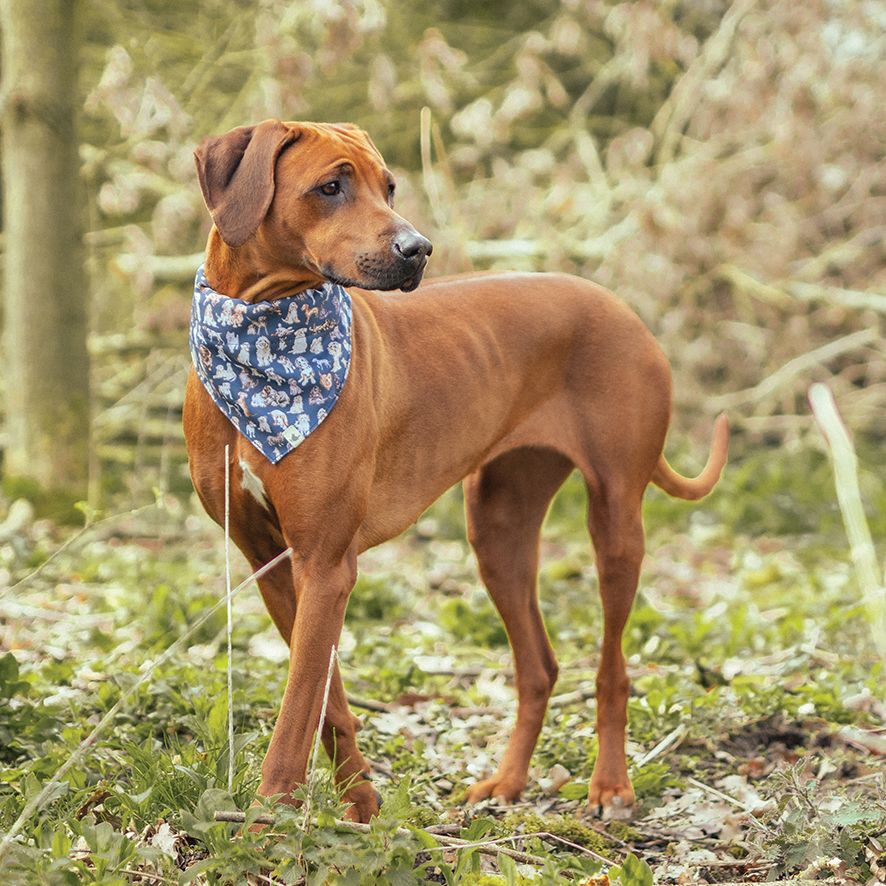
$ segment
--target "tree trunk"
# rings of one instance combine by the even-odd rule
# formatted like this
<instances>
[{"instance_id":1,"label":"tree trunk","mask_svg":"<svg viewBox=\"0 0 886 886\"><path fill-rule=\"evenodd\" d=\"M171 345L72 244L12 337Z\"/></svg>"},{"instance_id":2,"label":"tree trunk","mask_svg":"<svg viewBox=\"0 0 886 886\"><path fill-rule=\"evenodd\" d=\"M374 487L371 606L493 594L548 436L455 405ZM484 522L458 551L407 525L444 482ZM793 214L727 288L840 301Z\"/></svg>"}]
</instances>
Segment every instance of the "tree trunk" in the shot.
<instances>
[{"instance_id":1,"label":"tree trunk","mask_svg":"<svg viewBox=\"0 0 886 886\"><path fill-rule=\"evenodd\" d=\"M28 477L48 488L86 494L89 448L89 361L87 349L87 287L82 240L81 189L76 131L77 75L75 12L79 0L2 0L0 11L3 33L3 168L5 227L4 305L5 309L4 354L0 371L5 387L7 442L3 469L7 476Z\"/></svg>"}]
</instances>

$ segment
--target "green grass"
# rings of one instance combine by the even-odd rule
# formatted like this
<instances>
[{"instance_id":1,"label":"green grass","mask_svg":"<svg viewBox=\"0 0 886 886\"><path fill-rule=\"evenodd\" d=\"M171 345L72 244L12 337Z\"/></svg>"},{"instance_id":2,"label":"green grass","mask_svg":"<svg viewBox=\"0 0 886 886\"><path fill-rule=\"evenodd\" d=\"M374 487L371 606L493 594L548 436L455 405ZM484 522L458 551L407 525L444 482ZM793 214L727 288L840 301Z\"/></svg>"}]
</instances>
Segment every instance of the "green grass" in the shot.
<instances>
[{"instance_id":1,"label":"green grass","mask_svg":"<svg viewBox=\"0 0 886 886\"><path fill-rule=\"evenodd\" d=\"M302 810L276 812L276 825L258 835L212 820L216 809L250 809L285 679L285 652L253 588L234 603L235 781L228 794L223 612L216 615L126 700L116 718L25 827L3 866L9 883L127 883L141 871L161 882L234 883L254 874L286 883L529 883L530 868L472 850L442 853L422 827L450 823L468 841L547 830L621 865L610 876L626 884L649 881L642 858L666 881L691 847L703 847L720 859L753 859L775 875L796 875L824 856L838 858L847 877L868 878L872 835L886 827L882 760L837 736L842 725L882 726L882 709L865 696L882 693L883 677L851 574L826 465L816 452L787 458L766 455L732 466L720 490L700 505L675 503L653 490L647 501L648 558L624 645L632 678L629 750L639 809L632 825L579 820L596 752L593 699L560 702L551 708L535 754L525 806L466 809L458 802L466 787L498 760L514 715L509 652L502 626L480 585L462 533L460 492L450 492L413 531L368 557L350 603L340 654L348 692L361 699L409 703L382 714L362 711L361 747L380 766L374 778L384 798L383 816L364 834L334 824L342 811L326 762L312 789L312 820L305 829ZM0 658L0 826L5 831L104 714L139 677L142 664L156 658L218 600L223 588L222 536L186 501L129 519L87 533L14 594L0 590L5 655ZM547 524L540 584L543 610L561 665L557 694L592 688L602 625L581 485L573 476L560 494ZM36 522L18 542L0 547L0 569L10 585L52 552L67 532ZM602 865L580 850L546 839L524 836L517 847L544 860L534 866L550 883L570 870L593 874ZM697 784L728 794L750 787L766 805L757 824ZM872 512L886 513L884 484L868 474L863 478ZM566 767L572 779L552 797L542 787L553 766ZM696 809L709 802L707 830L678 809L682 797ZM644 755L668 735L675 739L667 751L643 764Z\"/></svg>"}]
</instances>

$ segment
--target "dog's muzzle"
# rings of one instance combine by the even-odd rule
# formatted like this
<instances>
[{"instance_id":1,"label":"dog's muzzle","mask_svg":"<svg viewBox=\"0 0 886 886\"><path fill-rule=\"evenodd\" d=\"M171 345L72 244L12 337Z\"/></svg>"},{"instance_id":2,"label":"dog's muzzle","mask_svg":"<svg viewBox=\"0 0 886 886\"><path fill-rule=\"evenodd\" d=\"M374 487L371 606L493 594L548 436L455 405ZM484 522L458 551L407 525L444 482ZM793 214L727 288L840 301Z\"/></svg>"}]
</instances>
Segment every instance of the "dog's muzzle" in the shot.
<instances>
[{"instance_id":1,"label":"dog's muzzle","mask_svg":"<svg viewBox=\"0 0 886 886\"><path fill-rule=\"evenodd\" d=\"M355 264L360 275L358 279L342 279L335 276L330 269L323 268L326 277L345 286L358 286L362 288L386 291L399 289L405 292L413 291L420 283L429 257L432 252L432 244L410 226L401 227L394 235L387 249L377 253L362 253L356 257Z\"/></svg>"},{"instance_id":2,"label":"dog's muzzle","mask_svg":"<svg viewBox=\"0 0 886 886\"><path fill-rule=\"evenodd\" d=\"M403 275L398 287L405 292L413 291L420 283L427 264L427 259L432 253L433 247L430 241L409 226L400 230L392 242L392 250L402 271Z\"/></svg>"}]
</instances>

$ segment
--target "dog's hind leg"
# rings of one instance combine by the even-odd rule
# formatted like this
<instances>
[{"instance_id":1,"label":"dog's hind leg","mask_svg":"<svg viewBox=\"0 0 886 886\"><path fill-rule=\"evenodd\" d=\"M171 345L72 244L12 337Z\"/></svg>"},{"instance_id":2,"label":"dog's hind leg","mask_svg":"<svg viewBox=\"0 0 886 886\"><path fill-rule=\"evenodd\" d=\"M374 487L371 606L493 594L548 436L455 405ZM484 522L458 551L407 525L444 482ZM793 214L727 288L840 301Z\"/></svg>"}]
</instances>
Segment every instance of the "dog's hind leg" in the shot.
<instances>
[{"instance_id":1,"label":"dog's hind leg","mask_svg":"<svg viewBox=\"0 0 886 886\"><path fill-rule=\"evenodd\" d=\"M556 659L544 626L537 599L537 578L540 530L551 499L573 467L572 461L552 449L522 448L503 454L464 480L468 535L477 557L480 573L491 597L503 619L513 651L518 702L517 721L503 757L494 775L473 785L468 792L468 801L476 802L490 796L511 800L516 799L526 785L529 764L558 672Z\"/></svg>"},{"instance_id":2,"label":"dog's hind leg","mask_svg":"<svg viewBox=\"0 0 886 886\"><path fill-rule=\"evenodd\" d=\"M594 812L602 812L604 817L629 817L635 795L626 769L625 746L629 684L622 647L622 635L635 597L644 549L644 535L641 514L642 489L630 492L620 487L619 480L590 489L589 527L595 549L604 622L603 637L596 686L598 754L589 787L589 805Z\"/></svg>"}]
</instances>

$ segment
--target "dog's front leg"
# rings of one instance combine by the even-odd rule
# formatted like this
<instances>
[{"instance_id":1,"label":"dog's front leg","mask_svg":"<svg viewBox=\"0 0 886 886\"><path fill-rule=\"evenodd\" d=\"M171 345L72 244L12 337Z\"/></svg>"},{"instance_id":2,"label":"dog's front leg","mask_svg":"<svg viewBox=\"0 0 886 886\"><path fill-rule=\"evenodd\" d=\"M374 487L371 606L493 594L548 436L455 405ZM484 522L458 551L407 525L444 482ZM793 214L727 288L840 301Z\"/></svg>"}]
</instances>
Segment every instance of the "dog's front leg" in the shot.
<instances>
[{"instance_id":1,"label":"dog's front leg","mask_svg":"<svg viewBox=\"0 0 886 886\"><path fill-rule=\"evenodd\" d=\"M293 574L297 604L296 615L290 642L290 662L286 688L268 752L263 763L259 794L266 796L281 794L283 802L293 802L291 794L294 788L305 781L314 736L319 725L332 648L338 644L348 598L356 577L356 556L350 551L337 563L327 563L294 559ZM354 731L354 719L348 710L339 679L329 697L326 714L326 725L345 733Z\"/></svg>"}]
</instances>

